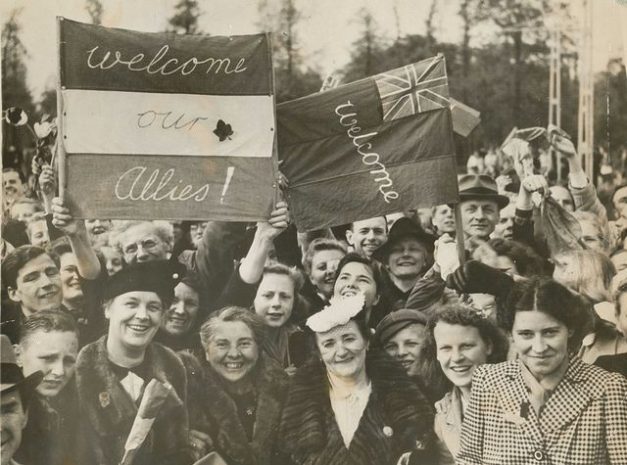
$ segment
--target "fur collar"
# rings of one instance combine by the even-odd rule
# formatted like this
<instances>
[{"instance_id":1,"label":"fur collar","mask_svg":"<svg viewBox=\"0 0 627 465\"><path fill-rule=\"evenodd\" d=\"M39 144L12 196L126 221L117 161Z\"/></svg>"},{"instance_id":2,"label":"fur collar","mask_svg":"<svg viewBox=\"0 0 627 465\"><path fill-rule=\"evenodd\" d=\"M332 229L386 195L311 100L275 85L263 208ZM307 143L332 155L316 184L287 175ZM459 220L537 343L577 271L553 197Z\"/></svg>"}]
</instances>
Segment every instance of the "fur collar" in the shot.
<instances>
[{"instance_id":1,"label":"fur collar","mask_svg":"<svg viewBox=\"0 0 627 465\"><path fill-rule=\"evenodd\" d=\"M299 369L294 377L285 407L281 428L282 443L288 452L299 454L305 451L314 451L323 449L327 443L326 419L331 409L328 388L326 369L322 361L314 360ZM370 402L374 401L379 404L386 417L386 424L391 426L393 431L408 432L408 437L414 433L412 445L416 442L416 433L423 429L430 429L433 419L426 401L416 386L408 377L402 368L393 362L389 356L382 351L373 349L368 351L366 358L366 370L372 385L372 392ZM399 437L399 442L403 442L407 438ZM421 401L425 408L420 410Z\"/></svg>"},{"instance_id":2,"label":"fur collar","mask_svg":"<svg viewBox=\"0 0 627 465\"><path fill-rule=\"evenodd\" d=\"M287 392L287 376L281 367L273 360L262 354L255 369L253 382L257 392L257 409L252 442L249 444L245 430L238 416L236 404L226 391L219 375L210 366L208 362L204 361L202 363L205 386L202 403L204 411L209 417L215 432L214 443L219 452L225 455L225 459L228 463L247 464L272 465L272 458L276 442L277 432L281 416L283 402Z\"/></svg>"},{"instance_id":3,"label":"fur collar","mask_svg":"<svg viewBox=\"0 0 627 465\"><path fill-rule=\"evenodd\" d=\"M105 335L97 341L84 347L79 354L76 367L76 381L80 402L96 431L102 434L109 434L126 430L133 421L137 412L137 407L131 398L126 392L110 368L107 352ZM175 353L165 347L153 342L146 348L145 361L151 369L150 376L162 382L171 384L173 388L163 408L184 405L178 394L186 392L185 371L182 363Z\"/></svg>"}]
</instances>

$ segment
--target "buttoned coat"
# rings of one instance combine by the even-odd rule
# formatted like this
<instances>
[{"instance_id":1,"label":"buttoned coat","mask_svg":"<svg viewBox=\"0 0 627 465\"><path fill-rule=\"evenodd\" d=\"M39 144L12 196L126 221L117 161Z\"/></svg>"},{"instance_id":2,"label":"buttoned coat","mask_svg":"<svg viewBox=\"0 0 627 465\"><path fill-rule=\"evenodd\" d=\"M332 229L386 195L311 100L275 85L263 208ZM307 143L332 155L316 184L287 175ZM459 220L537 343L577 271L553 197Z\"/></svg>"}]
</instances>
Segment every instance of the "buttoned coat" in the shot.
<instances>
[{"instance_id":1,"label":"buttoned coat","mask_svg":"<svg viewBox=\"0 0 627 465\"><path fill-rule=\"evenodd\" d=\"M533 408L529 408L529 396L521 375L520 361L512 361L479 367L473 377L471 399L465 414L462 430L461 450L456 463L463 465L485 464L504 465L513 464L580 465L627 464L627 381L621 376L584 363L579 358L575 357L570 360L566 373L549 398L538 416Z\"/></svg>"},{"instance_id":2,"label":"buttoned coat","mask_svg":"<svg viewBox=\"0 0 627 465\"><path fill-rule=\"evenodd\" d=\"M76 381L78 390L80 417L80 430L76 445L79 449L77 460L78 465L118 465L123 455L125 442L133 424L138 408L112 371L108 358L106 346L106 335L97 341L84 347L79 354L76 367ZM185 403L187 386L185 369L182 362L174 352L165 347L153 342L147 347L144 360L149 368L149 376L172 386L171 390L157 417L149 434L134 461L134 465L180 464L185 465L193 462L189 447L189 435L187 411Z\"/></svg>"}]
</instances>

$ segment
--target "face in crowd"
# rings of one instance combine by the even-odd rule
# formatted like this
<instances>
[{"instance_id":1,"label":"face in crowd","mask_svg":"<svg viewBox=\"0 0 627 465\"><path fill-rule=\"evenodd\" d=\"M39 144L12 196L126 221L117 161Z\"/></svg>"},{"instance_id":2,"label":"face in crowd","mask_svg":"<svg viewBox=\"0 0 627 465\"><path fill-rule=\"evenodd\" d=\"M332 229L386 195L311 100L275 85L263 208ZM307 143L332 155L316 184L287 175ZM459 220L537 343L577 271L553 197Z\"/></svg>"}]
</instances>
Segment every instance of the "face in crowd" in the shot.
<instances>
[{"instance_id":1,"label":"face in crowd","mask_svg":"<svg viewBox=\"0 0 627 465\"><path fill-rule=\"evenodd\" d=\"M32 217L37 213L42 211L41 207L35 202L26 202L22 201L20 202L16 202L11 208L11 218L26 223Z\"/></svg>"},{"instance_id":2,"label":"face in crowd","mask_svg":"<svg viewBox=\"0 0 627 465\"><path fill-rule=\"evenodd\" d=\"M49 255L42 254L27 262L18 272L15 289L8 288L9 298L15 302L19 303L25 316L29 316L36 312L43 310L55 310L60 308L62 297L62 288L60 275L58 267Z\"/></svg>"},{"instance_id":3,"label":"face in crowd","mask_svg":"<svg viewBox=\"0 0 627 465\"><path fill-rule=\"evenodd\" d=\"M170 251L170 245L160 237L152 223L146 222L132 226L125 231L120 239L120 243L124 259L127 264L139 263L157 260L166 260Z\"/></svg>"},{"instance_id":4,"label":"face in crowd","mask_svg":"<svg viewBox=\"0 0 627 465\"><path fill-rule=\"evenodd\" d=\"M494 231L499 219L499 211L497 203L491 200L476 199L464 200L460 205L463 232L468 237L477 237L483 239L488 239L490 235Z\"/></svg>"},{"instance_id":5,"label":"face in crowd","mask_svg":"<svg viewBox=\"0 0 627 465\"><path fill-rule=\"evenodd\" d=\"M3 171L3 182L4 194L6 199L14 201L22 197L25 191L25 188L17 171L10 170L8 171Z\"/></svg>"},{"instance_id":6,"label":"face in crowd","mask_svg":"<svg viewBox=\"0 0 627 465\"><path fill-rule=\"evenodd\" d=\"M333 290L337 268L340 261L345 254L343 251L334 249L316 251L312 257L311 268L309 278L312 283L325 298L329 299L333 293Z\"/></svg>"},{"instance_id":7,"label":"face in crowd","mask_svg":"<svg viewBox=\"0 0 627 465\"><path fill-rule=\"evenodd\" d=\"M470 387L474 371L478 366L487 362L488 357L492 351L492 347L483 340L478 329L473 326L467 326L440 321L435 325L433 333L436 344L437 359L444 374L454 386L466 389Z\"/></svg>"},{"instance_id":8,"label":"face in crowd","mask_svg":"<svg viewBox=\"0 0 627 465\"><path fill-rule=\"evenodd\" d=\"M42 248L46 248L50 243L50 238L48 229L47 224L45 218L41 218L37 219L31 219L27 225L27 230L29 241L32 245L37 246Z\"/></svg>"},{"instance_id":9,"label":"face in crowd","mask_svg":"<svg viewBox=\"0 0 627 465\"><path fill-rule=\"evenodd\" d=\"M326 332L316 333L316 344L328 372L336 377L344 379L359 379L360 375L365 374L365 365L366 353L368 346L368 342L364 337L358 325L355 321L351 320L347 324L343 325L337 326Z\"/></svg>"},{"instance_id":10,"label":"face in crowd","mask_svg":"<svg viewBox=\"0 0 627 465\"><path fill-rule=\"evenodd\" d=\"M515 204L511 203L504 208L500 210L499 218L491 237L504 239L509 240L513 240L513 231L515 212Z\"/></svg>"},{"instance_id":11,"label":"face in crowd","mask_svg":"<svg viewBox=\"0 0 627 465\"><path fill-rule=\"evenodd\" d=\"M387 241L387 223L385 217L376 217L368 219L354 222L351 227L346 233L346 238L348 243L353 246L354 251L365 257L370 258L375 251Z\"/></svg>"},{"instance_id":12,"label":"face in crowd","mask_svg":"<svg viewBox=\"0 0 627 465\"><path fill-rule=\"evenodd\" d=\"M123 352L131 354L145 350L154 337L161 324L164 311L161 299L154 291L132 291L117 296L105 305L105 316L109 321L108 339L107 344L112 344Z\"/></svg>"},{"instance_id":13,"label":"face in crowd","mask_svg":"<svg viewBox=\"0 0 627 465\"><path fill-rule=\"evenodd\" d=\"M364 308L368 310L378 303L379 299L376 281L372 269L368 266L359 262L348 262L339 270L334 287L334 296L346 297L355 295L358 293L363 293L365 300Z\"/></svg>"},{"instance_id":14,"label":"face in crowd","mask_svg":"<svg viewBox=\"0 0 627 465\"><path fill-rule=\"evenodd\" d=\"M49 331L37 330L29 334L21 340L18 348L20 361L23 367L24 377L41 370L44 374L44 378L37 388L37 392L43 397L54 397L64 388L73 376L78 352L78 339L76 333L71 331Z\"/></svg>"},{"instance_id":15,"label":"face in crowd","mask_svg":"<svg viewBox=\"0 0 627 465\"><path fill-rule=\"evenodd\" d=\"M254 301L254 305L255 313L262 318L265 324L272 328L278 328L284 325L289 319L292 314L295 301L295 295L294 282L292 278L284 274L272 273L264 273L256 294Z\"/></svg>"},{"instance_id":16,"label":"face in crowd","mask_svg":"<svg viewBox=\"0 0 627 465\"><path fill-rule=\"evenodd\" d=\"M616 213L619 217L623 219L627 219L627 187L622 187L616 191L612 198L613 205Z\"/></svg>"},{"instance_id":17,"label":"face in crowd","mask_svg":"<svg viewBox=\"0 0 627 465\"><path fill-rule=\"evenodd\" d=\"M124 265L123 256L118 251L112 247L108 246L104 246L99 249L105 259L105 263L108 275L110 276L114 274L122 269Z\"/></svg>"},{"instance_id":18,"label":"face in crowd","mask_svg":"<svg viewBox=\"0 0 627 465\"><path fill-rule=\"evenodd\" d=\"M60 256L60 276L62 288L63 301L68 302L74 301L83 298L83 293L79 279L79 274L77 260L74 253L68 252Z\"/></svg>"},{"instance_id":19,"label":"face in crowd","mask_svg":"<svg viewBox=\"0 0 627 465\"><path fill-rule=\"evenodd\" d=\"M611 260L615 267L617 273L627 268L627 250L621 249L615 253L611 256Z\"/></svg>"},{"instance_id":20,"label":"face in crowd","mask_svg":"<svg viewBox=\"0 0 627 465\"><path fill-rule=\"evenodd\" d=\"M1 458L0 465L8 465L12 463L12 458L18 449L22 439L22 430L26 427L28 416L21 399L21 395L19 389L13 389L1 393L0 410L1 433L2 443L0 449Z\"/></svg>"},{"instance_id":21,"label":"face in crowd","mask_svg":"<svg viewBox=\"0 0 627 465\"><path fill-rule=\"evenodd\" d=\"M575 211L573 199L568 189L562 186L553 186L549 188L551 195L561 207L570 212Z\"/></svg>"},{"instance_id":22,"label":"face in crowd","mask_svg":"<svg viewBox=\"0 0 627 465\"><path fill-rule=\"evenodd\" d=\"M427 264L428 254L427 250L421 242L413 238L402 238L390 247L390 252L388 256L387 264L392 275L396 276L397 278L404 279L416 278L421 274Z\"/></svg>"},{"instance_id":23,"label":"face in crowd","mask_svg":"<svg viewBox=\"0 0 627 465\"><path fill-rule=\"evenodd\" d=\"M239 382L245 379L255 366L259 357L259 349L252 329L245 323L241 321L224 321L216 324L205 348L206 358L213 369L226 380L233 383Z\"/></svg>"},{"instance_id":24,"label":"face in crowd","mask_svg":"<svg viewBox=\"0 0 627 465\"><path fill-rule=\"evenodd\" d=\"M199 295L197 291L184 282L179 282L174 289L174 298L170 307L166 311L161 326L166 333L173 336L181 336L187 334L192 328L197 318L200 305Z\"/></svg>"},{"instance_id":25,"label":"face in crowd","mask_svg":"<svg viewBox=\"0 0 627 465\"><path fill-rule=\"evenodd\" d=\"M408 375L413 376L418 374L419 370L418 366L420 350L425 338L425 326L417 323L408 326L399 331L386 342L384 349L389 355L398 360L406 371Z\"/></svg>"},{"instance_id":26,"label":"face in crowd","mask_svg":"<svg viewBox=\"0 0 627 465\"><path fill-rule=\"evenodd\" d=\"M435 207L432 216L432 223L436 233L440 236L446 233L454 235L456 230L455 225L455 216L454 209L446 204Z\"/></svg>"},{"instance_id":27,"label":"face in crowd","mask_svg":"<svg viewBox=\"0 0 627 465\"><path fill-rule=\"evenodd\" d=\"M195 222L190 225L190 237L191 241L195 248L198 248L198 246L202 240L204 232L209 222Z\"/></svg>"},{"instance_id":28,"label":"face in crowd","mask_svg":"<svg viewBox=\"0 0 627 465\"><path fill-rule=\"evenodd\" d=\"M545 312L535 311L520 311L516 313L512 329L512 342L519 358L534 376L538 380L557 372L561 368L568 364L568 344L570 332L566 325Z\"/></svg>"},{"instance_id":29,"label":"face in crowd","mask_svg":"<svg viewBox=\"0 0 627 465\"><path fill-rule=\"evenodd\" d=\"M86 219L85 224L87 231L91 237L99 236L108 232L112 229L112 224L110 220L92 219Z\"/></svg>"}]
</instances>

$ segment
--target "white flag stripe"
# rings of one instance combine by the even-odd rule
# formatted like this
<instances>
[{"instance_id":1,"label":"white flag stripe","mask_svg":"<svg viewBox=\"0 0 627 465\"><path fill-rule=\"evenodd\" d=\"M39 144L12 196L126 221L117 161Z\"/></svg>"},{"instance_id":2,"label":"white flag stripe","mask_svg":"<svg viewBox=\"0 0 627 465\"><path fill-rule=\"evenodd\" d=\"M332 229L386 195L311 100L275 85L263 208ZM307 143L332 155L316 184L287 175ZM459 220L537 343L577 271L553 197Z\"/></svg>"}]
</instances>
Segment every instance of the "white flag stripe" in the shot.
<instances>
[{"instance_id":1,"label":"white flag stripe","mask_svg":"<svg viewBox=\"0 0 627 465\"><path fill-rule=\"evenodd\" d=\"M271 96L223 96L82 90L63 90L64 119L62 128L66 153L170 155L229 156L271 158L274 135L273 100ZM214 133L219 119L232 127L233 134L223 141Z\"/></svg>"}]
</instances>

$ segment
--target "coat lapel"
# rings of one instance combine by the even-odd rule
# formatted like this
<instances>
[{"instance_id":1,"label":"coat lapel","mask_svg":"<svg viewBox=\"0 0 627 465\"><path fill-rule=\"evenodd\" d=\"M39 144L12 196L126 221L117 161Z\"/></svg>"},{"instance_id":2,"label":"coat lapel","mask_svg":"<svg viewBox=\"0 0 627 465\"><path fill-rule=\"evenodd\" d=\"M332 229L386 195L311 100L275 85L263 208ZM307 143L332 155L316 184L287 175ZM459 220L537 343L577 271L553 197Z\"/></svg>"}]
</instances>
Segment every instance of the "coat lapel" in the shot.
<instances>
[{"instance_id":1,"label":"coat lapel","mask_svg":"<svg viewBox=\"0 0 627 465\"><path fill-rule=\"evenodd\" d=\"M530 437L536 443L543 443L543 436L533 409L529 407L523 407L523 405L529 405L529 397L521 375L519 364L515 362L505 365L507 383L500 383L494 386L495 392L503 411L503 416L504 420L520 431L520 437ZM527 410L526 418L523 418L524 410Z\"/></svg>"},{"instance_id":2,"label":"coat lapel","mask_svg":"<svg viewBox=\"0 0 627 465\"><path fill-rule=\"evenodd\" d=\"M590 402L592 398L590 393L584 389L582 382L586 377L582 366L582 362L578 359L573 359L570 364L563 378L547 401L540 415L540 425L543 432L548 436L553 432L560 430L578 417L582 411Z\"/></svg>"}]
</instances>

